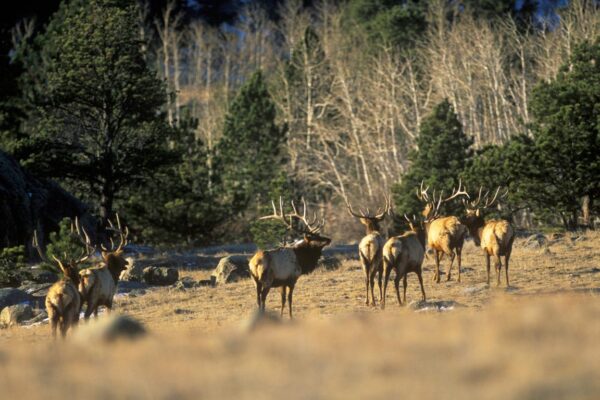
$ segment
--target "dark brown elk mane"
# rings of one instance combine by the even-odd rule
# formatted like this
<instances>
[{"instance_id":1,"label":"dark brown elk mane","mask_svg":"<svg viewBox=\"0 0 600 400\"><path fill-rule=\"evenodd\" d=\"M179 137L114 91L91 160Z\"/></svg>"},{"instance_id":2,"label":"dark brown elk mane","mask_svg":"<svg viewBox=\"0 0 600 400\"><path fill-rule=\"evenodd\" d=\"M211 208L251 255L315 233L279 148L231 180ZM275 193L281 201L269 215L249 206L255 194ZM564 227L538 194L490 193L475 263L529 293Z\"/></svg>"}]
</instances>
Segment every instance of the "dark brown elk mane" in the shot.
<instances>
[{"instance_id":1,"label":"dark brown elk mane","mask_svg":"<svg viewBox=\"0 0 600 400\"><path fill-rule=\"evenodd\" d=\"M318 267L318 261L322 254L323 247L329 245L331 241L329 238L317 237L308 238L304 237L303 241L293 247L293 249L303 274L307 274L312 272Z\"/></svg>"}]
</instances>

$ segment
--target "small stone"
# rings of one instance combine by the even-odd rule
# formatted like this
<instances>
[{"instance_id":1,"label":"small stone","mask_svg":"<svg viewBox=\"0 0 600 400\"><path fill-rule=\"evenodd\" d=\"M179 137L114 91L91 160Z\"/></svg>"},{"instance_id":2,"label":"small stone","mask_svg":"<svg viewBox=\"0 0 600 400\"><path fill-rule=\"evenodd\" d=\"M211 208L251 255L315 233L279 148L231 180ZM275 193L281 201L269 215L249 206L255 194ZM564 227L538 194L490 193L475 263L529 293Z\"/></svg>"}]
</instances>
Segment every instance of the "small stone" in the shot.
<instances>
[{"instance_id":1,"label":"small stone","mask_svg":"<svg viewBox=\"0 0 600 400\"><path fill-rule=\"evenodd\" d=\"M249 264L247 256L228 256L221 258L218 265L212 273L211 280L214 275L215 283L217 285L224 284L236 281L240 279L249 277Z\"/></svg>"},{"instance_id":2,"label":"small stone","mask_svg":"<svg viewBox=\"0 0 600 400\"><path fill-rule=\"evenodd\" d=\"M172 285L178 280L179 276L178 272L175 268L163 267L155 267L152 266L144 268L143 273L143 279L146 283L151 285L166 286Z\"/></svg>"}]
</instances>

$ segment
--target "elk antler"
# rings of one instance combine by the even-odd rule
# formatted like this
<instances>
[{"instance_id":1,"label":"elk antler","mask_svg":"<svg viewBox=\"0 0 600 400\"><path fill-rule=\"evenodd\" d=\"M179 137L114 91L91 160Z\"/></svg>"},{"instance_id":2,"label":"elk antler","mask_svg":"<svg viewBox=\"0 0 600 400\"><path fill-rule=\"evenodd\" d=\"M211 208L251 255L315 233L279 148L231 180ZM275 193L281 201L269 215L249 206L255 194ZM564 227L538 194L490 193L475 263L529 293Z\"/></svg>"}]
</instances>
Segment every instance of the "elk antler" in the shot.
<instances>
[{"instance_id":1,"label":"elk antler","mask_svg":"<svg viewBox=\"0 0 600 400\"><path fill-rule=\"evenodd\" d=\"M359 218L363 218L376 220L380 221L384 218L386 214L391 214L391 202L388 196L385 196L385 203L384 207L379 207L375 215L371 214L367 207L366 212L361 208L359 210L360 214L356 213L352 208L352 207L346 199L346 203L349 213L353 216Z\"/></svg>"},{"instance_id":2,"label":"elk antler","mask_svg":"<svg viewBox=\"0 0 600 400\"><path fill-rule=\"evenodd\" d=\"M490 201L489 196L490 193L488 189L482 198L483 186L480 186L479 193L477 199L471 202L466 202L463 198L463 203L465 207L469 207L473 209L480 208L488 208L493 205L495 201L499 198L499 193L501 198L504 198L508 193L508 187L505 192L501 194L500 191L501 187L499 186L495 192L493 197ZM483 198L484 202L485 202L483 206L478 206Z\"/></svg>"},{"instance_id":3,"label":"elk antler","mask_svg":"<svg viewBox=\"0 0 600 400\"><path fill-rule=\"evenodd\" d=\"M283 208L283 201L280 196L279 203L279 211L272 200L273 214L259 218L259 220L272 219L278 220L284 223L288 230L293 230L302 234L310 234L317 235L324 225L324 219L318 219L318 218L315 212L311 221L307 217L307 209L305 200L302 197L303 207L302 213L299 213L293 201L290 202L293 210L293 213L285 215ZM295 228L292 223L293 218L300 220L305 225L304 229Z\"/></svg>"},{"instance_id":4,"label":"elk antler","mask_svg":"<svg viewBox=\"0 0 600 400\"><path fill-rule=\"evenodd\" d=\"M111 249L109 250L101 243L101 247L103 251L115 253L121 251L122 248L128 244L127 238L129 234L129 231L127 225L124 230L121 226L120 219L118 214L116 214L117 226L116 228L113 223L108 219L109 228L106 230L109 230L119 234L120 240L119 245L115 248L114 242L111 236L109 238L111 245Z\"/></svg>"}]
</instances>

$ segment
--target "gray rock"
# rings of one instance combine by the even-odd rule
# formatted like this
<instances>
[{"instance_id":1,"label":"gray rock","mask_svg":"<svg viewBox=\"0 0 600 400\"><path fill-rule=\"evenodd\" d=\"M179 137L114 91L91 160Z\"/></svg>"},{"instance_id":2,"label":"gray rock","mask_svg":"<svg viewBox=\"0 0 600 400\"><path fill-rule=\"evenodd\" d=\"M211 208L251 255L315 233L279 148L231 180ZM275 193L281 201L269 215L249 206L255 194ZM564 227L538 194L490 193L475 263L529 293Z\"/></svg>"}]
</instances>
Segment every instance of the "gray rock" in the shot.
<instances>
[{"instance_id":1,"label":"gray rock","mask_svg":"<svg viewBox=\"0 0 600 400\"><path fill-rule=\"evenodd\" d=\"M228 256L221 259L218 265L212 273L211 280L214 275L215 284L218 285L234 282L240 279L247 278L250 276L249 269L249 264L248 257L241 255L237 255L235 256Z\"/></svg>"},{"instance_id":2,"label":"gray rock","mask_svg":"<svg viewBox=\"0 0 600 400\"><path fill-rule=\"evenodd\" d=\"M475 285L466 288L462 290L464 294L474 294L489 289L489 285L486 283L483 283Z\"/></svg>"},{"instance_id":3,"label":"gray rock","mask_svg":"<svg viewBox=\"0 0 600 400\"><path fill-rule=\"evenodd\" d=\"M46 296L49 289L53 284L51 283L39 283L25 282L18 288L28 294L36 296Z\"/></svg>"},{"instance_id":4,"label":"gray rock","mask_svg":"<svg viewBox=\"0 0 600 400\"><path fill-rule=\"evenodd\" d=\"M143 273L143 279L146 283L151 285L166 286L172 285L178 280L179 276L177 269L166 267L157 267L152 266L144 268Z\"/></svg>"},{"instance_id":5,"label":"gray rock","mask_svg":"<svg viewBox=\"0 0 600 400\"><path fill-rule=\"evenodd\" d=\"M548 243L548 241L546 237L542 234L541 233L537 233L537 234L530 235L525 241L525 246L527 247L534 248L538 248Z\"/></svg>"},{"instance_id":6,"label":"gray rock","mask_svg":"<svg viewBox=\"0 0 600 400\"><path fill-rule=\"evenodd\" d=\"M39 309L37 310L33 309L33 317L23 322L23 325L29 325L38 323L42 323L44 320L48 318L48 314L47 314L46 310Z\"/></svg>"},{"instance_id":7,"label":"gray rock","mask_svg":"<svg viewBox=\"0 0 600 400\"><path fill-rule=\"evenodd\" d=\"M11 326L19 324L22 322L30 319L34 316L32 308L29 304L23 303L4 307L0 313L0 324L6 326Z\"/></svg>"},{"instance_id":8,"label":"gray rock","mask_svg":"<svg viewBox=\"0 0 600 400\"><path fill-rule=\"evenodd\" d=\"M23 303L35 303L35 298L29 294L22 290L13 288L2 288L0 291L0 310L8 306Z\"/></svg>"},{"instance_id":9,"label":"gray rock","mask_svg":"<svg viewBox=\"0 0 600 400\"><path fill-rule=\"evenodd\" d=\"M73 335L73 340L80 343L87 345L99 342L110 342L121 339L136 339L146 335L146 330L142 324L133 318L125 315L119 315L113 314L97 319L93 319L86 323L80 325Z\"/></svg>"}]
</instances>

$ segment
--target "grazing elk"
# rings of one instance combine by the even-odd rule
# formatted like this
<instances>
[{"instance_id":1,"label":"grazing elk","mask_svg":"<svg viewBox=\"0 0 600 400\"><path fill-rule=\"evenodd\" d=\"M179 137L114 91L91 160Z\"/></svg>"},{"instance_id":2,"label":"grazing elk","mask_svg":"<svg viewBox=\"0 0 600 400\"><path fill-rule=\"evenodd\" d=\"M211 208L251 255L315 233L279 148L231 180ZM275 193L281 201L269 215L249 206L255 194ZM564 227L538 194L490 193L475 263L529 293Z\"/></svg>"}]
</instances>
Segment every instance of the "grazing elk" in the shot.
<instances>
[{"instance_id":1,"label":"grazing elk","mask_svg":"<svg viewBox=\"0 0 600 400\"><path fill-rule=\"evenodd\" d=\"M500 285L500 272L502 265L500 257L504 255L505 261L505 271L507 288L509 285L509 261L515 236L513 228L507 220L491 220L485 221L482 215L482 210L491 207L496 201L500 192L500 186L496 191L491 201L488 190L482 198L483 187L480 187L479 194L476 200L469 202L462 200L466 210L466 214L462 221L467 227L476 245L481 247L486 257L487 277L487 283L490 284L490 258L493 256L495 260L495 266L497 273L497 285ZM502 197L507 196L508 190L500 196ZM485 201L481 206L481 200Z\"/></svg>"},{"instance_id":2,"label":"grazing elk","mask_svg":"<svg viewBox=\"0 0 600 400\"><path fill-rule=\"evenodd\" d=\"M324 246L330 245L331 239L320 235L320 231L324 225L324 220L317 221L316 213L311 222L306 217L307 210L305 201L303 200L303 214L298 213L293 201L291 202L293 213L289 214L284 214L282 198L279 200L279 212L272 201L273 215L265 216L259 219L275 219L284 223L287 228L303 235L303 239L296 242L292 245L264 251L260 250L253 256L249 263L250 272L256 287L256 293L259 310L264 312L267 295L272 287L281 287L281 315L283 315L286 299L286 289L289 289L288 299L289 315L293 319L292 308L293 291L297 280L301 275L312 272L316 267ZM302 223L303 227L299 228L295 227L293 223L294 219Z\"/></svg>"},{"instance_id":3,"label":"grazing elk","mask_svg":"<svg viewBox=\"0 0 600 400\"><path fill-rule=\"evenodd\" d=\"M128 228L122 229L118 214L117 217L117 228L109 220L110 230L119 234L120 238L119 244L116 248L113 241L110 237L111 249L106 249L102 244L102 253L103 265L89 268L80 271L80 276L79 291L82 297L82 305L87 302L87 307L84 314L84 318L88 319L93 312L97 318L99 306L106 306L109 312L112 308L113 297L116 292L117 285L121 272L126 269L128 263L123 256L123 247L127 244Z\"/></svg>"},{"instance_id":4,"label":"grazing elk","mask_svg":"<svg viewBox=\"0 0 600 400\"><path fill-rule=\"evenodd\" d=\"M91 246L89 237L85 231L79 227L77 219L75 219L75 224L71 224L71 233L76 233L82 240L85 247L79 257L68 260L65 253L63 262L52 254L52 257L57 266L63 274L63 277L56 282L50 287L45 300L45 305L47 312L53 337L56 337L57 327L60 327L60 332L64 339L69 328L78 324L81 307L81 299L78 287L80 280L79 276L78 265L84 262L94 253L95 249ZM34 232L33 243L33 247L37 249L38 253L43 261L49 262L39 245L36 232ZM80 236L83 230L84 237Z\"/></svg>"},{"instance_id":5,"label":"grazing elk","mask_svg":"<svg viewBox=\"0 0 600 400\"><path fill-rule=\"evenodd\" d=\"M442 191L436 200L435 190L430 200L427 192L429 187L423 189L423 181L417 192L417 196L425 205L422 215L425 219L424 226L427 233L427 241L429 248L433 249L435 257L436 269L433 279L440 284L439 264L443 254L447 254L450 258L450 264L447 271L447 281L451 280L451 272L454 259L456 255L458 266L458 282L461 282L461 255L462 249L467 233L467 229L456 216L439 217L440 206L444 203L461 196L468 196L467 192L461 189L461 183L460 180L458 189L454 189L451 195L444 199Z\"/></svg>"},{"instance_id":6,"label":"grazing elk","mask_svg":"<svg viewBox=\"0 0 600 400\"><path fill-rule=\"evenodd\" d=\"M385 244L383 250L383 265L384 275L383 296L381 300L381 308L384 309L385 305L387 286L391 270L394 269L396 274L394 281L396 293L399 305L402 305L399 290L399 281L403 277L403 301L406 302L407 277L408 272L414 272L418 277L422 295L422 300L426 302L426 296L423 284L422 273L422 265L425 255L426 237L427 233L422 225L418 225L414 217L412 222L405 214L405 217L409 224L410 230L402 235L390 238Z\"/></svg>"},{"instance_id":7,"label":"grazing elk","mask_svg":"<svg viewBox=\"0 0 600 400\"><path fill-rule=\"evenodd\" d=\"M369 287L373 306L377 305L376 304L373 290L375 275L378 273L379 298L382 299L382 262L383 264L382 254L384 243L384 239L379 231L379 224L391 210L390 200L386 197L385 206L377 211L375 215L371 214L368 208L365 213L361 208L359 213L355 212L350 204L346 202L349 214L359 219L362 224L366 226L366 236L362 238L359 244L359 256L362 267L365 274L366 290L366 299L365 304L369 306Z\"/></svg>"}]
</instances>

